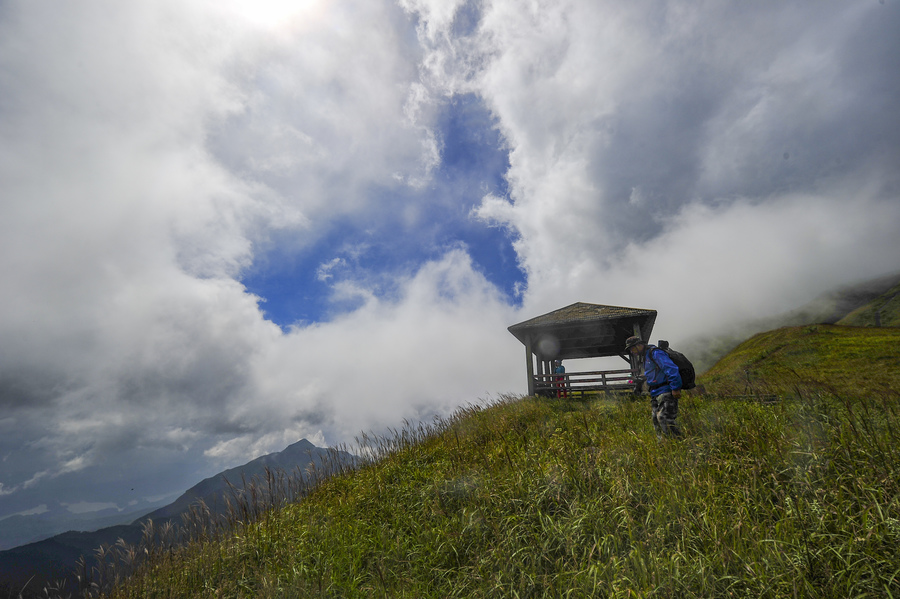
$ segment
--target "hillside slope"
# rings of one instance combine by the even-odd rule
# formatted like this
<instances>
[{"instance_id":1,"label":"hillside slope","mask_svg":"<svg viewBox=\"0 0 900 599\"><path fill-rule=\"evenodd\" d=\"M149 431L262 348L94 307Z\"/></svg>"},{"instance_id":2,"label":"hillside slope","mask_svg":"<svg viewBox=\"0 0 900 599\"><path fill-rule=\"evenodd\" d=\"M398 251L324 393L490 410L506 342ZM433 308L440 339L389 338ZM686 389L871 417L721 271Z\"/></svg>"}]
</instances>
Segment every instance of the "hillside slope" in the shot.
<instances>
[{"instance_id":1,"label":"hillside slope","mask_svg":"<svg viewBox=\"0 0 900 599\"><path fill-rule=\"evenodd\" d=\"M371 464L327 481L301 502L262 514L258 520L239 524L236 533L198 540L180 552L156 552L112 597L630 597L791 597L900 596L900 412L896 401L870 395L866 389L884 390L896 384L896 338L884 330L821 326L782 329L751 339L712 371L726 388L745 368L771 388L792 389L798 394L772 406L710 394L685 394L681 403L682 440L657 440L648 417L647 400L622 396L580 401L510 397L485 408L471 406L432 426L409 427L388 438L364 439L361 455L371 455ZM839 399L821 391L827 388L855 393Z\"/></svg>"},{"instance_id":2,"label":"hillside slope","mask_svg":"<svg viewBox=\"0 0 900 599\"><path fill-rule=\"evenodd\" d=\"M865 315L886 298L892 297L900 288L900 272L890 275L831 290L805 305L785 313L754 320L734 323L733 328L713 336L698 335L678 344L680 350L690 356L698 372L703 372L710 368L719 360L752 335L780 328L800 326L819 323L855 326L872 326L875 317L860 321L853 314ZM900 326L896 319L896 311L891 317L885 309L882 314L882 326ZM891 303L895 310L897 304Z\"/></svg>"},{"instance_id":3,"label":"hillside slope","mask_svg":"<svg viewBox=\"0 0 900 599\"><path fill-rule=\"evenodd\" d=\"M836 323L849 326L882 327L900 327L900 285L899 283L866 305L854 310Z\"/></svg>"},{"instance_id":4,"label":"hillside slope","mask_svg":"<svg viewBox=\"0 0 900 599\"><path fill-rule=\"evenodd\" d=\"M900 391L900 328L870 328L820 324L807 326L782 328L756 335L741 344L700 377L700 382L708 391L722 393L794 393L799 386L807 390L823 390L847 396L892 394L895 399Z\"/></svg>"}]
</instances>

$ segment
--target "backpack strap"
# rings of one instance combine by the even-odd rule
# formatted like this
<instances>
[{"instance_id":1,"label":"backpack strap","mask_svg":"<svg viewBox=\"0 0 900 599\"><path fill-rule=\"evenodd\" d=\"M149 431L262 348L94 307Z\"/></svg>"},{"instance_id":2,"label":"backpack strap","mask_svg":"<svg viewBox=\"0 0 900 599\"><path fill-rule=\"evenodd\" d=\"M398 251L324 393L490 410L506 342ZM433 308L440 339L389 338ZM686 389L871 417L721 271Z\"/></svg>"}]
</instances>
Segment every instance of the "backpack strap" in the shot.
<instances>
[{"instance_id":1,"label":"backpack strap","mask_svg":"<svg viewBox=\"0 0 900 599\"><path fill-rule=\"evenodd\" d=\"M661 368L658 362L654 359L652 355L652 351L659 348L655 346L648 346L646 354L647 358L648 358L655 364L657 369L661 371Z\"/></svg>"}]
</instances>

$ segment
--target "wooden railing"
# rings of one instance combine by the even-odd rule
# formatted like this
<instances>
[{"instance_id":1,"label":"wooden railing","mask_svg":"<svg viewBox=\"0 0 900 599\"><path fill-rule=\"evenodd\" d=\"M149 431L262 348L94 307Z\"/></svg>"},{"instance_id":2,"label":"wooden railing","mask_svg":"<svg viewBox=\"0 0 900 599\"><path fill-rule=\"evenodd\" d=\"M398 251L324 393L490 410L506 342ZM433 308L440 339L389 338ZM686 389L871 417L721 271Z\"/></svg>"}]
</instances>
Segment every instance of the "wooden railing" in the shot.
<instances>
[{"instance_id":1,"label":"wooden railing","mask_svg":"<svg viewBox=\"0 0 900 599\"><path fill-rule=\"evenodd\" d=\"M534 375L535 394L540 395L559 396L576 394L581 395L588 391L633 390L634 386L635 373L630 369L578 372L562 374L556 374Z\"/></svg>"}]
</instances>

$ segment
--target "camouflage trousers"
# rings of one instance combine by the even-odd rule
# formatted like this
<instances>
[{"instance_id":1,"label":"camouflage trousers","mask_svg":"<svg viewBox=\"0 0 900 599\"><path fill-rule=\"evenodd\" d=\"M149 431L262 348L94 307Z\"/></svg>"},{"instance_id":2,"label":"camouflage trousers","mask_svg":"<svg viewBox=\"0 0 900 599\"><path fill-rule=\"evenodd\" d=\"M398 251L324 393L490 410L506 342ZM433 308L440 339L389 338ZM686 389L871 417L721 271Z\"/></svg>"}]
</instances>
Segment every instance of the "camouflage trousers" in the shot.
<instances>
[{"instance_id":1,"label":"camouflage trousers","mask_svg":"<svg viewBox=\"0 0 900 599\"><path fill-rule=\"evenodd\" d=\"M658 437L669 436L681 436L681 432L676 423L678 412L678 399L674 397L670 392L665 392L656 397L651 398L652 421Z\"/></svg>"}]
</instances>

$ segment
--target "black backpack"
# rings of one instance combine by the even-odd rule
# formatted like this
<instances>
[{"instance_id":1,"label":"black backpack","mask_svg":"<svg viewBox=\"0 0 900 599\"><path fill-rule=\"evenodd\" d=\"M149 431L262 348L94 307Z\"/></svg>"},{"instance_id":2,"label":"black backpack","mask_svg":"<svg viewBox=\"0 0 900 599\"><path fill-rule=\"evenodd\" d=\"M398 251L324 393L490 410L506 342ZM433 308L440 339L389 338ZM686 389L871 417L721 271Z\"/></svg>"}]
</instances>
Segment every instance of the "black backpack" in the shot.
<instances>
[{"instance_id":1,"label":"black backpack","mask_svg":"<svg viewBox=\"0 0 900 599\"><path fill-rule=\"evenodd\" d=\"M695 370L693 365L689 359L683 354L670 348L668 342L661 340L657 348L666 353L672 361L678 367L682 382L682 389L692 389L696 387L695 380ZM656 365L658 369L660 367L652 357L652 349L646 354Z\"/></svg>"}]
</instances>

